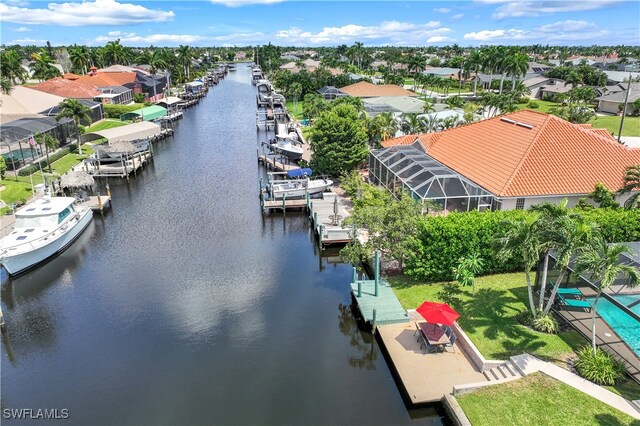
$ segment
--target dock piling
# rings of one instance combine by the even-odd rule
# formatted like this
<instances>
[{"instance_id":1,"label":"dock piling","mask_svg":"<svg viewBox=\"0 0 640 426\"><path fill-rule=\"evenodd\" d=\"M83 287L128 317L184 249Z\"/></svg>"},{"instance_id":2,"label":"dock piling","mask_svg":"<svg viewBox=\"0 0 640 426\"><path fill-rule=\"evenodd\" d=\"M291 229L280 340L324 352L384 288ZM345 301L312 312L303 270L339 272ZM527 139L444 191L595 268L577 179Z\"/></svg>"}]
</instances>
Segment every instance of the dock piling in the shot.
<instances>
[{"instance_id":1,"label":"dock piling","mask_svg":"<svg viewBox=\"0 0 640 426\"><path fill-rule=\"evenodd\" d=\"M375 270L375 278L374 276L375 284L375 296L377 297L379 294L379 251L377 250L376 249L374 258L375 266L374 264ZM374 312L374 319L375 317L375 310Z\"/></svg>"}]
</instances>

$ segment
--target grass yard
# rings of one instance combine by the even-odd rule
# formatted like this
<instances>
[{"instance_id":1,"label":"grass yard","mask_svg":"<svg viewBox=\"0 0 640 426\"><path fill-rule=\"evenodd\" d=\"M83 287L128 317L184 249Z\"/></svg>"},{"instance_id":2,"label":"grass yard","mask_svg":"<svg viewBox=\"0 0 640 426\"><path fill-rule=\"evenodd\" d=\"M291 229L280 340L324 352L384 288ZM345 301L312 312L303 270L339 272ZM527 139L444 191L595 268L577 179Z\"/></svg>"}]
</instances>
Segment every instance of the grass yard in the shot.
<instances>
[{"instance_id":1,"label":"grass yard","mask_svg":"<svg viewBox=\"0 0 640 426\"><path fill-rule=\"evenodd\" d=\"M606 128L611 133L618 135L621 117L619 116L599 116L589 122L596 128ZM627 116L625 119L622 131L623 136L640 136L640 117L633 117Z\"/></svg>"},{"instance_id":2,"label":"grass yard","mask_svg":"<svg viewBox=\"0 0 640 426\"><path fill-rule=\"evenodd\" d=\"M56 161L52 163L52 168L54 172L60 175L65 173L71 169L74 166L79 163L85 158L89 156L93 153L93 149L89 146L84 145L81 147L82 151L82 155L78 154L68 154Z\"/></svg>"},{"instance_id":3,"label":"grass yard","mask_svg":"<svg viewBox=\"0 0 640 426\"><path fill-rule=\"evenodd\" d=\"M538 104L540 108L532 108L528 107L528 102L526 103L517 104L518 110L525 109L529 109L541 112L548 113L551 108L561 107L561 104L554 102L536 99L532 101Z\"/></svg>"},{"instance_id":4,"label":"grass yard","mask_svg":"<svg viewBox=\"0 0 640 426\"><path fill-rule=\"evenodd\" d=\"M506 359L510 356L527 352L549 361L562 362L574 355L576 349L587 343L576 331L569 331L554 335L537 332L518 323L516 319L517 314L526 309L527 299L526 282L524 272L485 276L476 279L476 297L471 297L471 287L462 287L455 283L436 283L430 284L415 282L406 277L395 277L389 280L396 295L406 309L415 309L425 300L449 303L461 315L458 322L483 355L489 359Z\"/></svg>"},{"instance_id":5,"label":"grass yard","mask_svg":"<svg viewBox=\"0 0 640 426\"><path fill-rule=\"evenodd\" d=\"M86 128L85 131L86 133L98 131L107 129L111 128L120 127L131 123L112 119L105 119L91 126Z\"/></svg>"},{"instance_id":6,"label":"grass yard","mask_svg":"<svg viewBox=\"0 0 640 426\"><path fill-rule=\"evenodd\" d=\"M303 119L304 118L303 111L303 103L302 101L298 101L297 105L297 109L295 108L295 104L293 101L287 100L286 103L286 108L289 113L297 120L299 121Z\"/></svg>"},{"instance_id":7,"label":"grass yard","mask_svg":"<svg viewBox=\"0 0 640 426\"><path fill-rule=\"evenodd\" d=\"M489 387L457 397L460 405L474 426L493 425L594 425L640 425L637 420L589 396L584 393L554 379L545 376L540 373L535 373L519 380Z\"/></svg>"}]
</instances>

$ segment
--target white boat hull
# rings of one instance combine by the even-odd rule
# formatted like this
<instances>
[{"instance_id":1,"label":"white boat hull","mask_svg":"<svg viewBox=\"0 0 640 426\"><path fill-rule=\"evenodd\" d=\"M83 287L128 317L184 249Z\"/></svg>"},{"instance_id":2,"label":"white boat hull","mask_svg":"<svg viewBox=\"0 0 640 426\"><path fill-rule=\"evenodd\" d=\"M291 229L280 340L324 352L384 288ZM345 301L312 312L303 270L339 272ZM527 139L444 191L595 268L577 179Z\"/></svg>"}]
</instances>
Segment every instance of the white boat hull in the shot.
<instances>
[{"instance_id":1,"label":"white boat hull","mask_svg":"<svg viewBox=\"0 0 640 426\"><path fill-rule=\"evenodd\" d=\"M18 275L25 272L52 257L66 250L79 236L86 228L93 218L92 210L87 208L84 212L80 212L80 218L77 223L70 227L65 231L51 239L50 243L27 252L23 252L12 256L9 249L6 249L7 254L3 253L0 259L0 263L7 271L12 276Z\"/></svg>"},{"instance_id":2,"label":"white boat hull","mask_svg":"<svg viewBox=\"0 0 640 426\"><path fill-rule=\"evenodd\" d=\"M273 191L273 197L276 199L281 199L286 196L287 199L292 198L300 198L305 197L307 193L311 196L317 194L321 193L325 191L334 183L330 180L325 180L323 184L311 185L308 189L302 185L300 187L292 189L282 189L276 186Z\"/></svg>"}]
</instances>

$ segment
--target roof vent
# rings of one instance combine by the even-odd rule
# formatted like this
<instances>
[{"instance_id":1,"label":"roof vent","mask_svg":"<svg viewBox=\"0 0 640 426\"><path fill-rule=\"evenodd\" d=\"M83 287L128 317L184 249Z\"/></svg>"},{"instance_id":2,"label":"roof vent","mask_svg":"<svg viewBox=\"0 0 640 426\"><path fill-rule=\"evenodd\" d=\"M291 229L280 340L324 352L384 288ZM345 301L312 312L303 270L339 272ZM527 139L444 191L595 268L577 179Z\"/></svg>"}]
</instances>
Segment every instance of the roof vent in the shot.
<instances>
[{"instance_id":1,"label":"roof vent","mask_svg":"<svg viewBox=\"0 0 640 426\"><path fill-rule=\"evenodd\" d=\"M527 123L521 122L516 121L511 119L502 117L502 118L499 119L504 122L528 129L532 129L536 126Z\"/></svg>"}]
</instances>

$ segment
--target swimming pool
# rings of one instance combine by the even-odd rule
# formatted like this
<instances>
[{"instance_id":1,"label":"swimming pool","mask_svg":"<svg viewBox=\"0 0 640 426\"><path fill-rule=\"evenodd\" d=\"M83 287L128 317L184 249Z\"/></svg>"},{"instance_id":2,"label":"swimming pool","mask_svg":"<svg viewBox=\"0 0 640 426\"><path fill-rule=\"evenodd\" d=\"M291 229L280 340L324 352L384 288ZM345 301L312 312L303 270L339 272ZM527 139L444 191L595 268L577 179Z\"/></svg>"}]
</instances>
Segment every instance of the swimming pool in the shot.
<instances>
[{"instance_id":1,"label":"swimming pool","mask_svg":"<svg viewBox=\"0 0 640 426\"><path fill-rule=\"evenodd\" d=\"M607 299L600 298L597 308L598 313L609 325L631 348L634 352L640 356L640 333L637 332L640 328L640 322L619 308ZM615 296L617 300L624 304L628 304L637 299L638 295L630 296ZM638 306L633 308L633 312L637 312ZM593 297L588 300L593 303Z\"/></svg>"},{"instance_id":2,"label":"swimming pool","mask_svg":"<svg viewBox=\"0 0 640 426\"><path fill-rule=\"evenodd\" d=\"M613 295L614 299L615 299L621 303L626 306L630 305L633 302L640 300L640 294L636 294L638 295ZM631 307L631 311L639 315L640 315L640 303L632 308Z\"/></svg>"}]
</instances>

